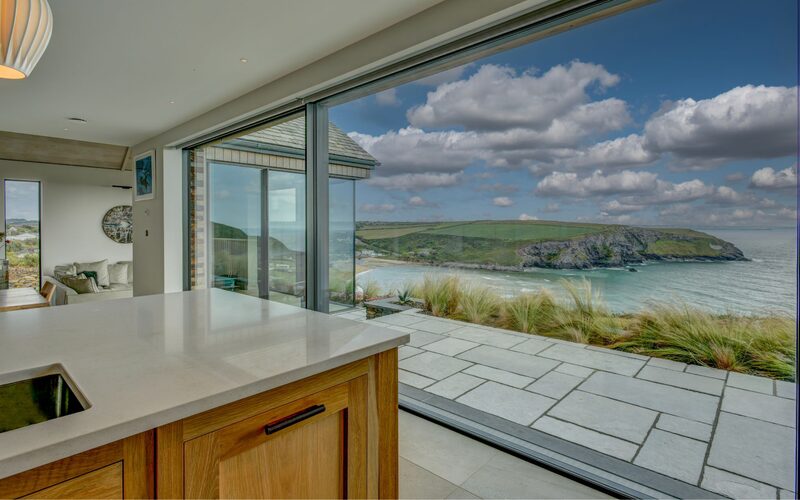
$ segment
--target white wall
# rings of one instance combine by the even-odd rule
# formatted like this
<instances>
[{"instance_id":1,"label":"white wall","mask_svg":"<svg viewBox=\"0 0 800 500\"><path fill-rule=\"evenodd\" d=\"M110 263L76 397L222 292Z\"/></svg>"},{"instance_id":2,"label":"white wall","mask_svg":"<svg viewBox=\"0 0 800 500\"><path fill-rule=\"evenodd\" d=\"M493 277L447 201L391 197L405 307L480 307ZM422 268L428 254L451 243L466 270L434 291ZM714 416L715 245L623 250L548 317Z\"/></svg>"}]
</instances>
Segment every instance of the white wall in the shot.
<instances>
[{"instance_id":1,"label":"white wall","mask_svg":"<svg viewBox=\"0 0 800 500\"><path fill-rule=\"evenodd\" d=\"M131 185L131 173L92 168L19 162L0 160L0 179L27 180L37 180L41 182L41 226L42 250L41 257L43 274L51 274L53 266L67 263L96 261L107 258L111 262L133 259L133 245L116 243L104 234L101 227L101 221L107 210L116 205L131 205L133 191L110 187L114 185ZM5 204L4 195L0 188L0 228L5 224L4 208Z\"/></svg>"}]
</instances>

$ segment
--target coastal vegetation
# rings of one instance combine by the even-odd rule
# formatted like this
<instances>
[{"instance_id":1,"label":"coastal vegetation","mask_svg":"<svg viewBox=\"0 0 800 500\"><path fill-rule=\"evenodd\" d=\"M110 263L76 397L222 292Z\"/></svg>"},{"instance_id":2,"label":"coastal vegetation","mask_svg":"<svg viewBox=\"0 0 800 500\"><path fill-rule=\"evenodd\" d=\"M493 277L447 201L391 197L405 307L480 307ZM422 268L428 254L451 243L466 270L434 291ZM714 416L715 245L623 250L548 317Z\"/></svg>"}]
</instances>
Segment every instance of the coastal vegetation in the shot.
<instances>
[{"instance_id":1,"label":"coastal vegetation","mask_svg":"<svg viewBox=\"0 0 800 500\"><path fill-rule=\"evenodd\" d=\"M599 267L617 267L653 261L713 261L746 260L744 254L732 244L703 232L678 228L643 228L634 226L546 221L469 221L438 223L358 222L356 233L356 249L362 255L376 255L404 261L453 267L512 270L523 270L527 268L585 269Z\"/></svg>"},{"instance_id":2,"label":"coastal vegetation","mask_svg":"<svg viewBox=\"0 0 800 500\"><path fill-rule=\"evenodd\" d=\"M791 381L795 381L795 321L787 316L776 315L746 316L731 314L713 314L686 304L657 304L636 313L615 314L607 308L600 293L592 288L589 281L560 280L565 293L560 299L547 290L521 294L511 298L500 297L487 288L466 284L456 275L426 275L421 282L408 286L420 302L420 307L434 316L465 321L482 325L533 334L692 364Z\"/></svg>"}]
</instances>

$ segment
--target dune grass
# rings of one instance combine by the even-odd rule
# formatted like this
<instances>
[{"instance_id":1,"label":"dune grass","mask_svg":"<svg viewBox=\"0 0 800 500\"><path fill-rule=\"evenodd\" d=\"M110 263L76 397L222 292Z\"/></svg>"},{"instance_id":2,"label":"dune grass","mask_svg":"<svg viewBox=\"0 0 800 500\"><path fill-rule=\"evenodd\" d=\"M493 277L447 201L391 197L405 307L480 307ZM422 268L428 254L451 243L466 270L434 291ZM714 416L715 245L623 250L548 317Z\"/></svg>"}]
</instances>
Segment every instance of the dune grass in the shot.
<instances>
[{"instance_id":1,"label":"dune grass","mask_svg":"<svg viewBox=\"0 0 800 500\"><path fill-rule=\"evenodd\" d=\"M687 363L785 380L794 381L796 348L794 319L778 315L750 316L713 314L686 304L669 304L655 305L634 314L613 314L604 304L601 294L594 290L588 280L573 281L561 280L565 298L558 301L548 290L522 294L512 298L501 298L487 288L471 285L466 287L456 275L436 276L426 275L420 284L411 287L415 296L423 300L424 309L435 316L456 319L478 324L534 334Z\"/></svg>"}]
</instances>

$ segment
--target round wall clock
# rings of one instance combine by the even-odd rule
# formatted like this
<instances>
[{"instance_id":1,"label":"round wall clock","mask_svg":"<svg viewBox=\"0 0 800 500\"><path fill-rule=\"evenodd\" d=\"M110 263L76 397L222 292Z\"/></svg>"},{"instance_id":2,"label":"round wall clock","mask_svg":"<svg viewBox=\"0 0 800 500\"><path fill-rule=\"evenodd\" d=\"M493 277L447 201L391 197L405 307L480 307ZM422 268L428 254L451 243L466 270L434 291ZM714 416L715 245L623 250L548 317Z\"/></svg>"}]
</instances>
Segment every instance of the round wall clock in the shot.
<instances>
[{"instance_id":1,"label":"round wall clock","mask_svg":"<svg viewBox=\"0 0 800 500\"><path fill-rule=\"evenodd\" d=\"M102 222L102 229L106 236L118 243L132 243L132 237L133 226L132 217L132 206L128 205L120 205L109 209L104 216Z\"/></svg>"}]
</instances>

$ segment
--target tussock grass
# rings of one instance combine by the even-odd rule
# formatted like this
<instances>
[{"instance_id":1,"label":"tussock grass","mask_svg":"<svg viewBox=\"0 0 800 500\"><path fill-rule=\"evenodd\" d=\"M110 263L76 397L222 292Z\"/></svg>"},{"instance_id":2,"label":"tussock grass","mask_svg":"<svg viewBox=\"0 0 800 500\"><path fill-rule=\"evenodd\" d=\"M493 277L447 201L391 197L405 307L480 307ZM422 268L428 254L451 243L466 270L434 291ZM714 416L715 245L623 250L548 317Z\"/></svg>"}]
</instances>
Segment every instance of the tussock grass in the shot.
<instances>
[{"instance_id":1,"label":"tussock grass","mask_svg":"<svg viewBox=\"0 0 800 500\"><path fill-rule=\"evenodd\" d=\"M610 312L598 291L593 290L589 281L560 281L567 299L558 301L547 289L506 299L500 298L488 289L474 286L464 288L458 276L438 276L426 275L421 283L413 287L415 295L423 299L425 309L435 316L464 320L469 322L540 335L699 365L786 380L795 380L796 324L792 318L775 315L754 317L729 314L722 315L710 313L685 304L654 305L638 313L621 315Z\"/></svg>"},{"instance_id":2,"label":"tussock grass","mask_svg":"<svg viewBox=\"0 0 800 500\"><path fill-rule=\"evenodd\" d=\"M456 275L439 276L425 274L420 290L420 295L424 303L425 309L435 316L444 317L455 316L461 299L461 281Z\"/></svg>"},{"instance_id":3,"label":"tussock grass","mask_svg":"<svg viewBox=\"0 0 800 500\"><path fill-rule=\"evenodd\" d=\"M363 289L363 300L366 301L373 300L382 297L384 294L377 281L373 280L369 280L364 284Z\"/></svg>"},{"instance_id":4,"label":"tussock grass","mask_svg":"<svg viewBox=\"0 0 800 500\"><path fill-rule=\"evenodd\" d=\"M492 320L498 316L501 301L500 297L488 288L471 286L465 289L460 296L458 316L462 319L469 322L479 324L489 324Z\"/></svg>"}]
</instances>

